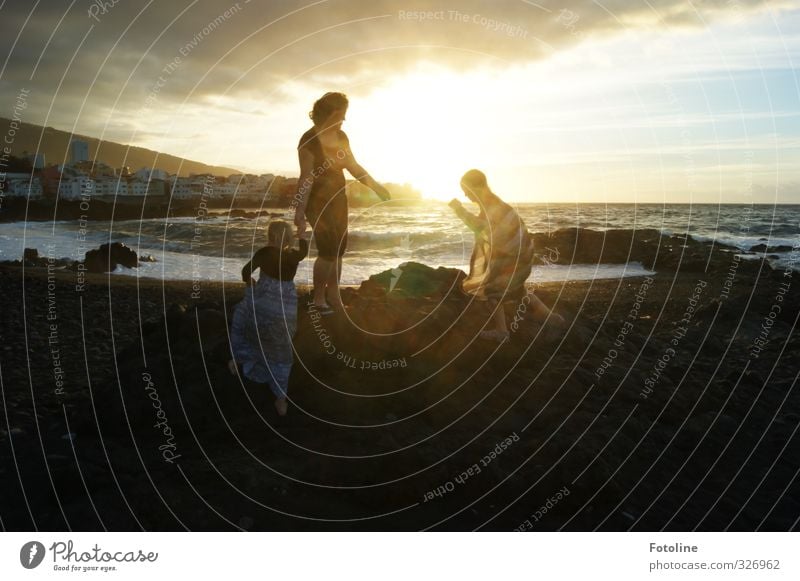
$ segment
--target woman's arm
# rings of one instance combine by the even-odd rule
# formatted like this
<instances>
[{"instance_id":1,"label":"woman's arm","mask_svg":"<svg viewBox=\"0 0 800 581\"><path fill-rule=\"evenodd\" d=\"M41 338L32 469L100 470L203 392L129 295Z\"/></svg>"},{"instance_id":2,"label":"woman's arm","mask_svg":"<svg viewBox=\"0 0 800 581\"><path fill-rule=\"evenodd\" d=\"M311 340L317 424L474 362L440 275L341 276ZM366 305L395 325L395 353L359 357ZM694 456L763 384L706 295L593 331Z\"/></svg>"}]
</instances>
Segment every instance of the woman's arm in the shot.
<instances>
[{"instance_id":1,"label":"woman's arm","mask_svg":"<svg viewBox=\"0 0 800 581\"><path fill-rule=\"evenodd\" d=\"M312 153L305 148L299 148L298 153L300 168L300 176L298 180L298 185L297 192L294 199L295 207L295 212L294 223L298 229L298 236L305 232L306 225L305 218L305 211L306 205L311 188L314 182L314 157Z\"/></svg>"},{"instance_id":2,"label":"woman's arm","mask_svg":"<svg viewBox=\"0 0 800 581\"><path fill-rule=\"evenodd\" d=\"M387 201L391 199L391 195L387 189L376 181L356 160L349 146L349 141L346 135L342 131L343 139L343 149L345 153L345 167L352 176L361 183L369 188L379 196L383 201Z\"/></svg>"}]
</instances>

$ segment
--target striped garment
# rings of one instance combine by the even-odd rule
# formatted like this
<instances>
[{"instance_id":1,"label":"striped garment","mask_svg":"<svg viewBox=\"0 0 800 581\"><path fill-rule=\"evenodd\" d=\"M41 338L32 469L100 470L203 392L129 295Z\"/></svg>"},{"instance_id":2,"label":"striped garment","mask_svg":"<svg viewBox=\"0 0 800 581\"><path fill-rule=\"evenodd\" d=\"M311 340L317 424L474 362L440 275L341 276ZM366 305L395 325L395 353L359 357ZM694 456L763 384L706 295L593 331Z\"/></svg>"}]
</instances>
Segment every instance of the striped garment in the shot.
<instances>
[{"instance_id":1,"label":"striped garment","mask_svg":"<svg viewBox=\"0 0 800 581\"><path fill-rule=\"evenodd\" d=\"M462 207L456 210L457 215L472 229L475 235L475 242L470 261L470 271L463 283L463 290L479 300L496 300L515 299L524 295L525 289L524 285L531 272L533 257L533 240L524 222L512 207L496 197L494 202L485 206L479 216L475 216Z\"/></svg>"}]
</instances>

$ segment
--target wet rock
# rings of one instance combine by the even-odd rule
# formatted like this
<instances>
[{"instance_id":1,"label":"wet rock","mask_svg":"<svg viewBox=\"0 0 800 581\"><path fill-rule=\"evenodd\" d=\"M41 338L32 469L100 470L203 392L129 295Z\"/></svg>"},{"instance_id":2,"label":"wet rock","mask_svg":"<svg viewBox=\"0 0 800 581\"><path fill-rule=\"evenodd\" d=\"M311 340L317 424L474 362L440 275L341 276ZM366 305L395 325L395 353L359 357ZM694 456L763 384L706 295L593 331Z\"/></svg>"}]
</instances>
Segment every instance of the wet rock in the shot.
<instances>
[{"instance_id":1,"label":"wet rock","mask_svg":"<svg viewBox=\"0 0 800 581\"><path fill-rule=\"evenodd\" d=\"M98 248L86 252L84 262L87 271L97 273L113 271L119 265L129 268L134 268L138 266L138 257L135 251L122 243L115 242L110 244L103 244Z\"/></svg>"},{"instance_id":2,"label":"wet rock","mask_svg":"<svg viewBox=\"0 0 800 581\"><path fill-rule=\"evenodd\" d=\"M38 263L40 259L38 249L34 248L24 248L23 259L26 265L33 265Z\"/></svg>"},{"instance_id":3,"label":"wet rock","mask_svg":"<svg viewBox=\"0 0 800 581\"><path fill-rule=\"evenodd\" d=\"M750 248L750 252L769 253L792 252L792 247L788 245L767 246L767 245L762 243L762 244L755 245Z\"/></svg>"}]
</instances>

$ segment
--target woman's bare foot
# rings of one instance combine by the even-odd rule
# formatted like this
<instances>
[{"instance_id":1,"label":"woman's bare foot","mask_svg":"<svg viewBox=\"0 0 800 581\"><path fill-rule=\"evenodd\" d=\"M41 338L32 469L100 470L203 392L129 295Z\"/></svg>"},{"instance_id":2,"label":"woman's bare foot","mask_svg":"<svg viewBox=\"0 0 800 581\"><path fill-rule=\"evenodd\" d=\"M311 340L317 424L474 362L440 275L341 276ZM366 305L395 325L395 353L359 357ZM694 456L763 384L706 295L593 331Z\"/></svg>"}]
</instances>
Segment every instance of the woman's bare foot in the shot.
<instances>
[{"instance_id":1,"label":"woman's bare foot","mask_svg":"<svg viewBox=\"0 0 800 581\"><path fill-rule=\"evenodd\" d=\"M276 398L274 404L277 412L279 416L286 416L288 411L288 403L286 398Z\"/></svg>"},{"instance_id":2,"label":"woman's bare foot","mask_svg":"<svg viewBox=\"0 0 800 581\"><path fill-rule=\"evenodd\" d=\"M238 376L238 368L234 360L232 359L228 361L227 365L229 370L232 375L237 376Z\"/></svg>"},{"instance_id":3,"label":"woman's bare foot","mask_svg":"<svg viewBox=\"0 0 800 581\"><path fill-rule=\"evenodd\" d=\"M335 311L340 312L345 310L345 306L341 300L339 293L331 293L332 297L326 293L326 297L327 301L331 308Z\"/></svg>"},{"instance_id":4,"label":"woman's bare foot","mask_svg":"<svg viewBox=\"0 0 800 581\"><path fill-rule=\"evenodd\" d=\"M315 302L312 303L314 308L320 315L324 316L328 316L333 314L337 311L326 303L320 304Z\"/></svg>"}]
</instances>

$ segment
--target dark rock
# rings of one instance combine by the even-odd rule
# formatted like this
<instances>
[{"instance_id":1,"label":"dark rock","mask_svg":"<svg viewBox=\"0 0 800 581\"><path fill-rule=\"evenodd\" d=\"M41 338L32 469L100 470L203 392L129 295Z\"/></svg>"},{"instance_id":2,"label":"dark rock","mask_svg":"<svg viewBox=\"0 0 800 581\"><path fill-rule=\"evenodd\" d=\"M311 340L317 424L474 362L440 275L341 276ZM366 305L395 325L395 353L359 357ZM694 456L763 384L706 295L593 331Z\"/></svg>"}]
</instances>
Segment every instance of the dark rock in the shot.
<instances>
[{"instance_id":1,"label":"dark rock","mask_svg":"<svg viewBox=\"0 0 800 581\"><path fill-rule=\"evenodd\" d=\"M258 217L258 213L254 212L250 212L245 210L239 209L234 209L228 213L229 218L253 218Z\"/></svg>"},{"instance_id":2,"label":"dark rock","mask_svg":"<svg viewBox=\"0 0 800 581\"><path fill-rule=\"evenodd\" d=\"M138 266L138 257L135 251L128 247L122 243L116 242L109 244L103 244L98 248L86 252L84 263L87 271L96 273L113 271L119 264L127 268L134 268Z\"/></svg>"},{"instance_id":3,"label":"dark rock","mask_svg":"<svg viewBox=\"0 0 800 581\"><path fill-rule=\"evenodd\" d=\"M671 270L679 269L689 272L705 271L707 263L712 271L725 253L737 250L733 247L718 243L711 244L698 241L687 235L666 236L656 229L616 229L600 231L583 228L565 228L550 232L533 234L537 255L534 263L541 264L553 263L567 265L576 263L589 264L603 263L622 264L633 261L641 262L646 267Z\"/></svg>"},{"instance_id":4,"label":"dark rock","mask_svg":"<svg viewBox=\"0 0 800 581\"><path fill-rule=\"evenodd\" d=\"M49 261L47 257L40 256L37 248L24 248L22 261L14 261L14 265L23 265L27 267L44 267L51 263L55 264L55 261ZM64 260L60 260L58 265L63 264ZM6 264L10 264L8 261Z\"/></svg>"},{"instance_id":5,"label":"dark rock","mask_svg":"<svg viewBox=\"0 0 800 581\"><path fill-rule=\"evenodd\" d=\"M27 435L26 431L18 427L15 427L10 429L7 433L7 435L13 438L25 438Z\"/></svg>"},{"instance_id":6,"label":"dark rock","mask_svg":"<svg viewBox=\"0 0 800 581\"><path fill-rule=\"evenodd\" d=\"M750 252L769 253L789 252L792 250L792 246L786 245L768 246L762 243L751 247Z\"/></svg>"},{"instance_id":7,"label":"dark rock","mask_svg":"<svg viewBox=\"0 0 800 581\"><path fill-rule=\"evenodd\" d=\"M384 271L371 277L366 281L362 282L359 292L367 296L372 296L388 294L405 297L426 297L441 298L448 295L457 296L461 294L461 283L467 275L459 269L440 267L435 269L426 265L415 262L406 262L393 269Z\"/></svg>"},{"instance_id":8,"label":"dark rock","mask_svg":"<svg viewBox=\"0 0 800 581\"><path fill-rule=\"evenodd\" d=\"M34 248L25 248L23 255L23 261L33 263L38 263L40 258L39 256L38 249Z\"/></svg>"},{"instance_id":9,"label":"dark rock","mask_svg":"<svg viewBox=\"0 0 800 581\"><path fill-rule=\"evenodd\" d=\"M166 317L167 323L171 326L175 325L181 322L186 315L187 309L185 305L179 304L171 304L166 311Z\"/></svg>"}]
</instances>

